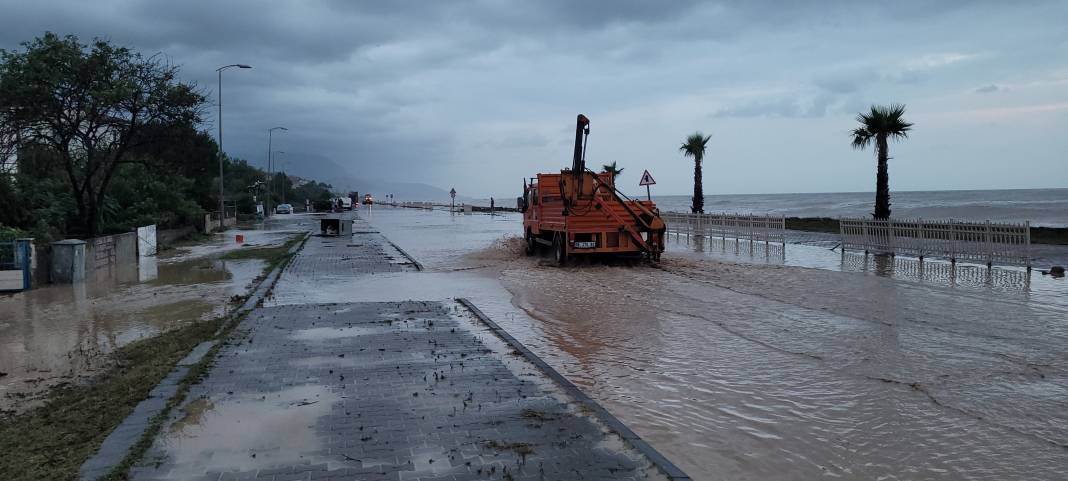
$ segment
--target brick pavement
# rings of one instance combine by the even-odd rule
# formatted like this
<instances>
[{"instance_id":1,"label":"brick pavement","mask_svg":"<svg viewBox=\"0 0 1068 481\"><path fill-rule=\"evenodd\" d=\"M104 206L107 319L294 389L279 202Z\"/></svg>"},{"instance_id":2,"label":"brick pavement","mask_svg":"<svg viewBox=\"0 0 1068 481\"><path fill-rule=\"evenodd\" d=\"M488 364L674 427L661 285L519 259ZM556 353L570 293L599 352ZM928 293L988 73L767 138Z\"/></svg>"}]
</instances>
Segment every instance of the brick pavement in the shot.
<instances>
[{"instance_id":1,"label":"brick pavement","mask_svg":"<svg viewBox=\"0 0 1068 481\"><path fill-rule=\"evenodd\" d=\"M581 409L543 374L507 346L455 302L388 302L291 305L256 309L241 323L235 336L223 347L205 379L192 387L183 408L177 410L141 462L128 473L135 480L169 479L366 480L468 480L644 479L661 477L647 459L627 447L615 435ZM414 268L393 256L380 234L355 234L352 241L313 237L283 275L275 289L317 289L310 279Z\"/></svg>"}]
</instances>

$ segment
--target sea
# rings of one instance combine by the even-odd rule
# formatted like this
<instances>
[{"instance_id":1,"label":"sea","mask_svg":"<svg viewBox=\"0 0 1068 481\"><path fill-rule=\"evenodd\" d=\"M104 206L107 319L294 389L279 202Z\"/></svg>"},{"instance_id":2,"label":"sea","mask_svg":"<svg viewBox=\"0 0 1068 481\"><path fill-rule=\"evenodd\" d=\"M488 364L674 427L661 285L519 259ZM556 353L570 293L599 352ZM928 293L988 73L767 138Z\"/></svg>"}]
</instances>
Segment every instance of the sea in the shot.
<instances>
[{"instance_id":1,"label":"sea","mask_svg":"<svg viewBox=\"0 0 1068 481\"><path fill-rule=\"evenodd\" d=\"M1068 188L1057 189L967 190L939 191L907 191L891 192L892 217L901 218L952 219L969 221L1020 222L1029 221L1031 226L1068 227ZM782 215L788 217L853 217L871 215L874 203L874 192L848 192L841 193L745 194L706 195L704 209L708 213L743 213ZM692 196L688 195L652 196L661 211L690 212Z\"/></svg>"}]
</instances>

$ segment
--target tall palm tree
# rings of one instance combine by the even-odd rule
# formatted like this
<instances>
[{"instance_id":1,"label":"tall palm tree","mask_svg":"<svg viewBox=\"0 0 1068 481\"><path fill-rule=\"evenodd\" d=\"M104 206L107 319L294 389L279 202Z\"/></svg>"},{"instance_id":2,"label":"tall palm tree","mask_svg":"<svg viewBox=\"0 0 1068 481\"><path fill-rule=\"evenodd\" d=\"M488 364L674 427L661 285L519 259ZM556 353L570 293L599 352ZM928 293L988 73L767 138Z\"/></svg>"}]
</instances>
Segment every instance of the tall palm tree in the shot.
<instances>
[{"instance_id":1,"label":"tall palm tree","mask_svg":"<svg viewBox=\"0 0 1068 481\"><path fill-rule=\"evenodd\" d=\"M889 106L880 106L872 105L869 112L858 114L857 121L862 125L852 131L852 147L861 151L874 141L877 160L876 197L873 217L877 219L888 219L891 213L888 180L888 139L905 139L913 124L905 121L902 117L906 106L899 104L893 104Z\"/></svg>"},{"instance_id":2,"label":"tall palm tree","mask_svg":"<svg viewBox=\"0 0 1068 481\"><path fill-rule=\"evenodd\" d=\"M617 167L617 162L614 161L610 164L604 164L602 167L605 172L610 174L614 184L615 179L622 174L625 169Z\"/></svg>"},{"instance_id":3,"label":"tall palm tree","mask_svg":"<svg viewBox=\"0 0 1068 481\"><path fill-rule=\"evenodd\" d=\"M685 156L692 157L695 163L694 172L694 192L692 202L692 213L703 213L703 200L702 169L701 165L710 136L705 136L699 131L690 135L680 147Z\"/></svg>"}]
</instances>

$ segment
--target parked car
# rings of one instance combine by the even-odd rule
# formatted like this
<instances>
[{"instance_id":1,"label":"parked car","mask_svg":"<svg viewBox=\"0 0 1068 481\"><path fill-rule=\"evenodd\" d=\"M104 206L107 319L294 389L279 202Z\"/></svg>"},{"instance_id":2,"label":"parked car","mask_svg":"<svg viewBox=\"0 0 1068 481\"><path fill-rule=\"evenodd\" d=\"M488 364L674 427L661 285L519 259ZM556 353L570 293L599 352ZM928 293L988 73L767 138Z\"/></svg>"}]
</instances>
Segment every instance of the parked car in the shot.
<instances>
[{"instance_id":1,"label":"parked car","mask_svg":"<svg viewBox=\"0 0 1068 481\"><path fill-rule=\"evenodd\" d=\"M341 205L342 209L345 210L352 210L352 200L348 197L340 197Z\"/></svg>"},{"instance_id":2,"label":"parked car","mask_svg":"<svg viewBox=\"0 0 1068 481\"><path fill-rule=\"evenodd\" d=\"M292 214L293 212L292 205L284 203L280 204L276 207L276 214Z\"/></svg>"}]
</instances>

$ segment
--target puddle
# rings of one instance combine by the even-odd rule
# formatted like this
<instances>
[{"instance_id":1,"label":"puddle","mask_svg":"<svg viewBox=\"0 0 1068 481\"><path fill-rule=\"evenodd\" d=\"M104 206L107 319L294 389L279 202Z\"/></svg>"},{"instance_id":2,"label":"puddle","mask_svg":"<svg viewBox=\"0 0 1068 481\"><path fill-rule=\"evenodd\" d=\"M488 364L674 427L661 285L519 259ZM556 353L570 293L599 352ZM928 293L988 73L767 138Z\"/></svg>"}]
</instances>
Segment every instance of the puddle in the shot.
<instances>
[{"instance_id":1,"label":"puddle","mask_svg":"<svg viewBox=\"0 0 1068 481\"><path fill-rule=\"evenodd\" d=\"M165 475L173 479L190 479L201 476L204 472L249 471L287 464L297 464L302 461L317 462L309 454L322 449L320 437L315 431L320 418L328 413L341 398L322 385L302 385L276 392L239 394L211 400L204 398L194 400L182 408L182 417L172 424L160 441L167 451L175 467Z\"/></svg>"},{"instance_id":2,"label":"puddle","mask_svg":"<svg viewBox=\"0 0 1068 481\"><path fill-rule=\"evenodd\" d=\"M137 278L109 279L72 285L49 285L33 290L0 297L0 372L9 373L0 379L0 410L24 409L37 403L39 394L58 383L79 381L107 364L105 354L129 343L198 320L216 317L224 313L232 296L245 294L249 285L263 271L264 261L256 259L229 261L198 259L161 263L153 258L146 258L140 263L150 275L139 282Z\"/></svg>"}]
</instances>

